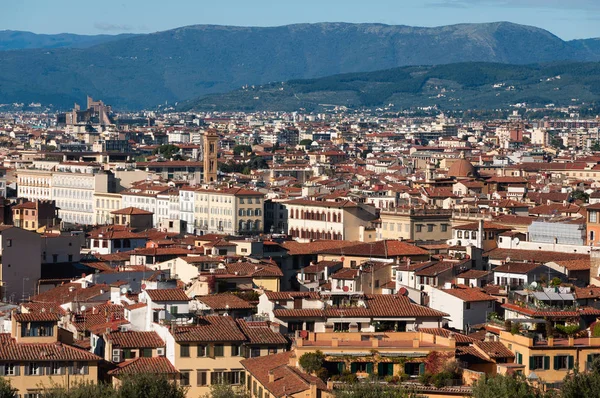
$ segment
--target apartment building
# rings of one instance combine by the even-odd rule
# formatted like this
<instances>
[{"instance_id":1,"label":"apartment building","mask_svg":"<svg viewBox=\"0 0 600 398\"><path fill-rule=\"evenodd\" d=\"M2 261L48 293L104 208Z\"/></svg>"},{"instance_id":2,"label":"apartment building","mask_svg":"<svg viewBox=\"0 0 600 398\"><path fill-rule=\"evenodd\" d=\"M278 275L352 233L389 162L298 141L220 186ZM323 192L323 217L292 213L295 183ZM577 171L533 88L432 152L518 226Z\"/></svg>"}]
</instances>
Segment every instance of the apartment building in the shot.
<instances>
[{"instance_id":1,"label":"apartment building","mask_svg":"<svg viewBox=\"0 0 600 398\"><path fill-rule=\"evenodd\" d=\"M93 199L94 225L103 225L112 224L113 220L111 214L114 211L122 208L122 199L120 193L100 192L94 192Z\"/></svg>"},{"instance_id":2,"label":"apartment building","mask_svg":"<svg viewBox=\"0 0 600 398\"><path fill-rule=\"evenodd\" d=\"M96 384L98 380L98 366L102 359L90 352L70 345L60 340L67 335L58 325L59 316L55 313L43 312L31 313L14 313L11 320L12 326L11 334L0 334L0 340L2 347L0 354L0 375L10 381L11 387L17 390L15 396L26 397L32 397L39 396L44 388L63 387L67 388L84 383Z\"/></svg>"},{"instance_id":3,"label":"apartment building","mask_svg":"<svg viewBox=\"0 0 600 398\"><path fill-rule=\"evenodd\" d=\"M36 231L40 228L51 228L60 224L60 220L58 216L58 209L57 209L54 201L37 200L35 201L21 203L12 207L13 219L13 225L31 231Z\"/></svg>"},{"instance_id":4,"label":"apartment building","mask_svg":"<svg viewBox=\"0 0 600 398\"><path fill-rule=\"evenodd\" d=\"M134 185L130 188L121 192L121 205L124 207L134 207L154 213L153 224L157 226L157 209L158 195L168 191L170 187L166 185L148 182L143 182Z\"/></svg>"},{"instance_id":5,"label":"apartment building","mask_svg":"<svg viewBox=\"0 0 600 398\"><path fill-rule=\"evenodd\" d=\"M17 194L19 198L25 198L32 201L37 200L52 200L52 170L32 169L17 169Z\"/></svg>"},{"instance_id":6,"label":"apartment building","mask_svg":"<svg viewBox=\"0 0 600 398\"><path fill-rule=\"evenodd\" d=\"M288 213L288 234L294 238L301 239L317 239L358 241L360 237L360 227L368 227L376 218L375 207L367 205L363 205L347 200L338 202L330 201L317 201L301 199L285 202Z\"/></svg>"},{"instance_id":7,"label":"apartment building","mask_svg":"<svg viewBox=\"0 0 600 398\"><path fill-rule=\"evenodd\" d=\"M377 238L381 240L392 239L403 239L419 241L438 241L447 240L452 237L451 220L452 214L452 210L444 209L433 209L398 208L388 211L381 211L380 216L381 222L377 224Z\"/></svg>"},{"instance_id":8,"label":"apartment building","mask_svg":"<svg viewBox=\"0 0 600 398\"><path fill-rule=\"evenodd\" d=\"M56 201L56 204L59 208L59 215L63 222L67 223L93 225L96 220L94 209L94 193L102 193L114 191L114 175L109 172L104 172L99 165L87 163L61 163L52 174L52 199Z\"/></svg>"},{"instance_id":9,"label":"apartment building","mask_svg":"<svg viewBox=\"0 0 600 398\"><path fill-rule=\"evenodd\" d=\"M243 234L257 234L263 232L264 220L264 196L261 192L238 188L231 188L223 190L217 190L199 189L195 191L194 221L195 225L194 229L197 234L222 233L234 235Z\"/></svg>"},{"instance_id":10,"label":"apartment building","mask_svg":"<svg viewBox=\"0 0 600 398\"><path fill-rule=\"evenodd\" d=\"M180 379L181 384L189 387L188 396L197 397L209 392L209 386L213 384L225 383L244 386L246 374L241 362L244 358L264 356L284 351L287 344L286 339L278 333L273 331L263 323L246 322L241 320L236 320L228 316L202 316L197 319L195 324L190 326L174 326L171 330L171 334L174 341L174 364L181 374Z\"/></svg>"}]
</instances>

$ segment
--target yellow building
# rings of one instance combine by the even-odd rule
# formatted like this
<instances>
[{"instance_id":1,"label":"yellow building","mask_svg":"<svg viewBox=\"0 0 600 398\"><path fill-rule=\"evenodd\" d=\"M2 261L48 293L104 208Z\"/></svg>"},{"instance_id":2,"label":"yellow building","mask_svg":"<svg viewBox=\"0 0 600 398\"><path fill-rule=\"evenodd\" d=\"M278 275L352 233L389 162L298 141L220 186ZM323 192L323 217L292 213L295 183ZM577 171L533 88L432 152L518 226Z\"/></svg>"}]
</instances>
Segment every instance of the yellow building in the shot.
<instances>
[{"instance_id":1,"label":"yellow building","mask_svg":"<svg viewBox=\"0 0 600 398\"><path fill-rule=\"evenodd\" d=\"M84 382L98 383L98 365L102 358L82 349L74 347L65 343L73 335L57 326L59 318L55 313L44 312L40 313L12 314L12 334L0 334L0 375L7 379L20 396L39 393L42 389L57 386L69 387Z\"/></svg>"},{"instance_id":2,"label":"yellow building","mask_svg":"<svg viewBox=\"0 0 600 398\"><path fill-rule=\"evenodd\" d=\"M452 211L447 209L430 209L398 208L390 211L382 211L380 214L380 221L377 228L377 237L379 240L396 239L403 239L419 241L440 241L450 239L452 235L451 223Z\"/></svg>"},{"instance_id":3,"label":"yellow building","mask_svg":"<svg viewBox=\"0 0 600 398\"><path fill-rule=\"evenodd\" d=\"M549 337L544 340L503 331L500 331L500 341L515 354L515 362L522 366L518 370L531 380L534 372L536 377L545 383L560 383L568 373L572 372L575 367L582 371L589 369L591 363L600 353L600 338L591 337L579 338L557 338Z\"/></svg>"},{"instance_id":4,"label":"yellow building","mask_svg":"<svg viewBox=\"0 0 600 398\"><path fill-rule=\"evenodd\" d=\"M173 328L171 332L175 341L175 350L174 354L175 366L180 373L180 381L182 385L189 387L188 397L197 397L207 393L211 384L224 383L235 385L245 385L246 372L240 362L244 358L270 355L285 350L287 342L282 335L272 330L263 323L246 322L242 320L235 320L231 317L225 316L206 316L198 318L197 324L190 326L178 326Z\"/></svg>"}]
</instances>

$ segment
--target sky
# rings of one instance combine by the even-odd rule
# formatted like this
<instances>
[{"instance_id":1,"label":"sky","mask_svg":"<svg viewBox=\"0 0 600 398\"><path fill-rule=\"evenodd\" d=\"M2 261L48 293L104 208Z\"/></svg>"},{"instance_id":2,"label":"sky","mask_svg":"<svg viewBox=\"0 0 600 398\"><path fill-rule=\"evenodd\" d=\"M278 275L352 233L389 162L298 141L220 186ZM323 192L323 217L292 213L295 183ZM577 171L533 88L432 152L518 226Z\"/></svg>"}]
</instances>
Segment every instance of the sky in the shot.
<instances>
[{"instance_id":1,"label":"sky","mask_svg":"<svg viewBox=\"0 0 600 398\"><path fill-rule=\"evenodd\" d=\"M276 26L297 23L332 22L362 22L417 26L437 26L461 23L472 23L506 21L535 26L548 30L564 40L583 38L600 37L600 0L297 0L102 0L98 1L46 0L0 0L0 29L21 30L42 33L111 34L124 33L149 33L188 25L201 24L252 26Z\"/></svg>"}]
</instances>

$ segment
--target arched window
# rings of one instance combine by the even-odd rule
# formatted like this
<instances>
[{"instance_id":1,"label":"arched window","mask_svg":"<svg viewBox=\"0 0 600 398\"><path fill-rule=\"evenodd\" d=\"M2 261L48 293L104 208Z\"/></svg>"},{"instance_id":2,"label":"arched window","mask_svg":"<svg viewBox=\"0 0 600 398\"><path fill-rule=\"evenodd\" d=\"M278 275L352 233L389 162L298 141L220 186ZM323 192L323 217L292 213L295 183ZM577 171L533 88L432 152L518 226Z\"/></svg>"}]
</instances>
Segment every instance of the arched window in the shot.
<instances>
[{"instance_id":1,"label":"arched window","mask_svg":"<svg viewBox=\"0 0 600 398\"><path fill-rule=\"evenodd\" d=\"M260 231L261 227L261 222L258 220L257 219L254 223L254 228L256 231Z\"/></svg>"},{"instance_id":2,"label":"arched window","mask_svg":"<svg viewBox=\"0 0 600 398\"><path fill-rule=\"evenodd\" d=\"M331 213L329 212L327 212L327 221L330 222L331 220Z\"/></svg>"},{"instance_id":3,"label":"arched window","mask_svg":"<svg viewBox=\"0 0 600 398\"><path fill-rule=\"evenodd\" d=\"M245 222L243 221L239 221L239 230L241 231L245 230Z\"/></svg>"}]
</instances>

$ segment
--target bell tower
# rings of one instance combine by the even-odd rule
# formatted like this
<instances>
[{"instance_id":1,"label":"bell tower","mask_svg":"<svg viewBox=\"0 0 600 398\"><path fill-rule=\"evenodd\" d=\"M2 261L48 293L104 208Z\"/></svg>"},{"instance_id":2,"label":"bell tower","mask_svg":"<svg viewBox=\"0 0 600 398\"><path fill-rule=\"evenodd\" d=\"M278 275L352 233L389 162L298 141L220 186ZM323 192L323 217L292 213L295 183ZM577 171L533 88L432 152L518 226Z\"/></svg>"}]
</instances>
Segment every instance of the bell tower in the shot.
<instances>
[{"instance_id":1,"label":"bell tower","mask_svg":"<svg viewBox=\"0 0 600 398\"><path fill-rule=\"evenodd\" d=\"M205 131L203 138L203 177L204 183L216 182L217 178L217 155L218 141L219 137L216 131L212 129Z\"/></svg>"}]
</instances>

